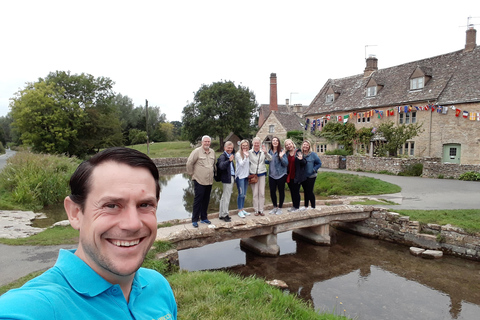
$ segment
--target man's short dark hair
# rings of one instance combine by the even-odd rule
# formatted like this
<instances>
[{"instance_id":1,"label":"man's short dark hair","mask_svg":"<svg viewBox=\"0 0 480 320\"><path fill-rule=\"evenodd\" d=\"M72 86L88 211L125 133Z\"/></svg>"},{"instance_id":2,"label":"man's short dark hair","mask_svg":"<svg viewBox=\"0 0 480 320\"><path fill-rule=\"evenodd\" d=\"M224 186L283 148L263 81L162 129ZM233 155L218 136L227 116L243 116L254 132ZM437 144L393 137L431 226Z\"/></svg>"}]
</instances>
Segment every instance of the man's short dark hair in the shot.
<instances>
[{"instance_id":1,"label":"man's short dark hair","mask_svg":"<svg viewBox=\"0 0 480 320\"><path fill-rule=\"evenodd\" d=\"M156 187L156 197L159 201L160 187L158 182L159 180L159 173L157 168L153 161L145 154L139 151L133 149L122 147L113 147L104 150L98 153L88 160L85 161L80 164L70 179L70 184L71 194L69 195L70 199L81 207L82 211L84 210L85 202L91 188L91 175L94 168L102 163L110 161L122 164L125 164L132 167L145 168L151 173L155 181Z\"/></svg>"}]
</instances>

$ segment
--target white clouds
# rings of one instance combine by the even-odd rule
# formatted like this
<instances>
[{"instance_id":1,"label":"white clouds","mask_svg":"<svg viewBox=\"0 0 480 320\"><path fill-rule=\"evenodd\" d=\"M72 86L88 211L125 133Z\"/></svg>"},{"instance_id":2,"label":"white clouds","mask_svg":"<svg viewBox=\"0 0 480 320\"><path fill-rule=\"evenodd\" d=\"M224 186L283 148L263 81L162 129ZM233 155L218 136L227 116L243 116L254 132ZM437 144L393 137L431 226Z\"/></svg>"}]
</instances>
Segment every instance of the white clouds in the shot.
<instances>
[{"instance_id":1,"label":"white clouds","mask_svg":"<svg viewBox=\"0 0 480 320\"><path fill-rule=\"evenodd\" d=\"M401 1L395 3L382 1L341 1L326 3L322 1L191 1L92 1L72 2L44 0L0 2L0 11L6 15L0 22L3 46L0 55L0 116L8 113L8 99L27 82L33 82L54 70L62 70L108 77L116 82L114 90L133 99L135 105L143 105L148 98L150 106L159 106L169 120L181 120L181 110L203 83L207 84L223 79L241 83L255 92L258 103L269 103L269 73L276 72L278 79L278 102L282 103L291 96L294 103L309 104L328 78L338 78L362 73L365 66L365 45L377 45L368 49L368 53L377 54L379 69L462 49L465 44L465 27L468 16L480 16L480 8L475 1L457 1L455 5L440 5L435 1Z\"/></svg>"}]
</instances>

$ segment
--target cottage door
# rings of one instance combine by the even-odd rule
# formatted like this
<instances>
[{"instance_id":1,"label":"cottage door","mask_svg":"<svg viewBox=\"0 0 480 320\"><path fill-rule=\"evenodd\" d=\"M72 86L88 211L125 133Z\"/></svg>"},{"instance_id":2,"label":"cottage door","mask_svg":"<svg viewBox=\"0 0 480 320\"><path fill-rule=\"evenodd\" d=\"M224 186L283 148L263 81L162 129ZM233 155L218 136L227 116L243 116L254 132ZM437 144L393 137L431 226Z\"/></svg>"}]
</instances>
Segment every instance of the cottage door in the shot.
<instances>
[{"instance_id":1,"label":"cottage door","mask_svg":"<svg viewBox=\"0 0 480 320\"><path fill-rule=\"evenodd\" d=\"M445 163L451 163L460 164L461 145L459 144L445 144L443 147L443 157L442 162Z\"/></svg>"}]
</instances>

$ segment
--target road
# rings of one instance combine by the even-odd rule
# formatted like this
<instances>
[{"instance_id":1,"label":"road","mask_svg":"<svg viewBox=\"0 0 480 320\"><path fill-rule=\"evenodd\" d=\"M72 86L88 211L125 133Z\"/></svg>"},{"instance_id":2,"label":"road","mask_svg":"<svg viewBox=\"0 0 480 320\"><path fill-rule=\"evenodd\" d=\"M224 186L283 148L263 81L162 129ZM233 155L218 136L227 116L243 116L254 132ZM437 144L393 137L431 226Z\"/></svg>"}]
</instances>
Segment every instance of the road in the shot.
<instances>
[{"instance_id":1,"label":"road","mask_svg":"<svg viewBox=\"0 0 480 320\"><path fill-rule=\"evenodd\" d=\"M6 149L6 153L0 155L0 170L6 165L7 159L15 154L16 152L9 149Z\"/></svg>"}]
</instances>

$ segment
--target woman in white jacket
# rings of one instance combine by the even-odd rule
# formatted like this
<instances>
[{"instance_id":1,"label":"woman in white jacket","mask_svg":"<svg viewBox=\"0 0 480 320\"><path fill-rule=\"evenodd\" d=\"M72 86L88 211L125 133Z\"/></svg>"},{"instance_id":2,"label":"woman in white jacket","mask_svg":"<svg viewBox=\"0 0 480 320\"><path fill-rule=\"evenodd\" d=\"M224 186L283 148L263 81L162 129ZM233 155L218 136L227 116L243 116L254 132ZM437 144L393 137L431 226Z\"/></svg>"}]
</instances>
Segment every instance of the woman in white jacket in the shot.
<instances>
[{"instance_id":1,"label":"woman in white jacket","mask_svg":"<svg viewBox=\"0 0 480 320\"><path fill-rule=\"evenodd\" d=\"M261 140L259 137L255 137L252 141L253 147L249 152L249 160L250 174L258 174L258 182L254 184L251 184L253 196L253 203L254 211L256 216L264 216L265 191L266 169L265 160L271 161L271 155L267 151L265 145L262 145L262 150L260 150Z\"/></svg>"},{"instance_id":2,"label":"woman in white jacket","mask_svg":"<svg viewBox=\"0 0 480 320\"><path fill-rule=\"evenodd\" d=\"M246 194L248 186L249 164L249 153L250 145L248 140L241 140L239 151L235 154L235 158L237 169L235 173L235 181L237 186L238 192L237 202L238 212L238 216L242 218L246 218L244 217L251 214L244 210L244 206Z\"/></svg>"}]
</instances>

